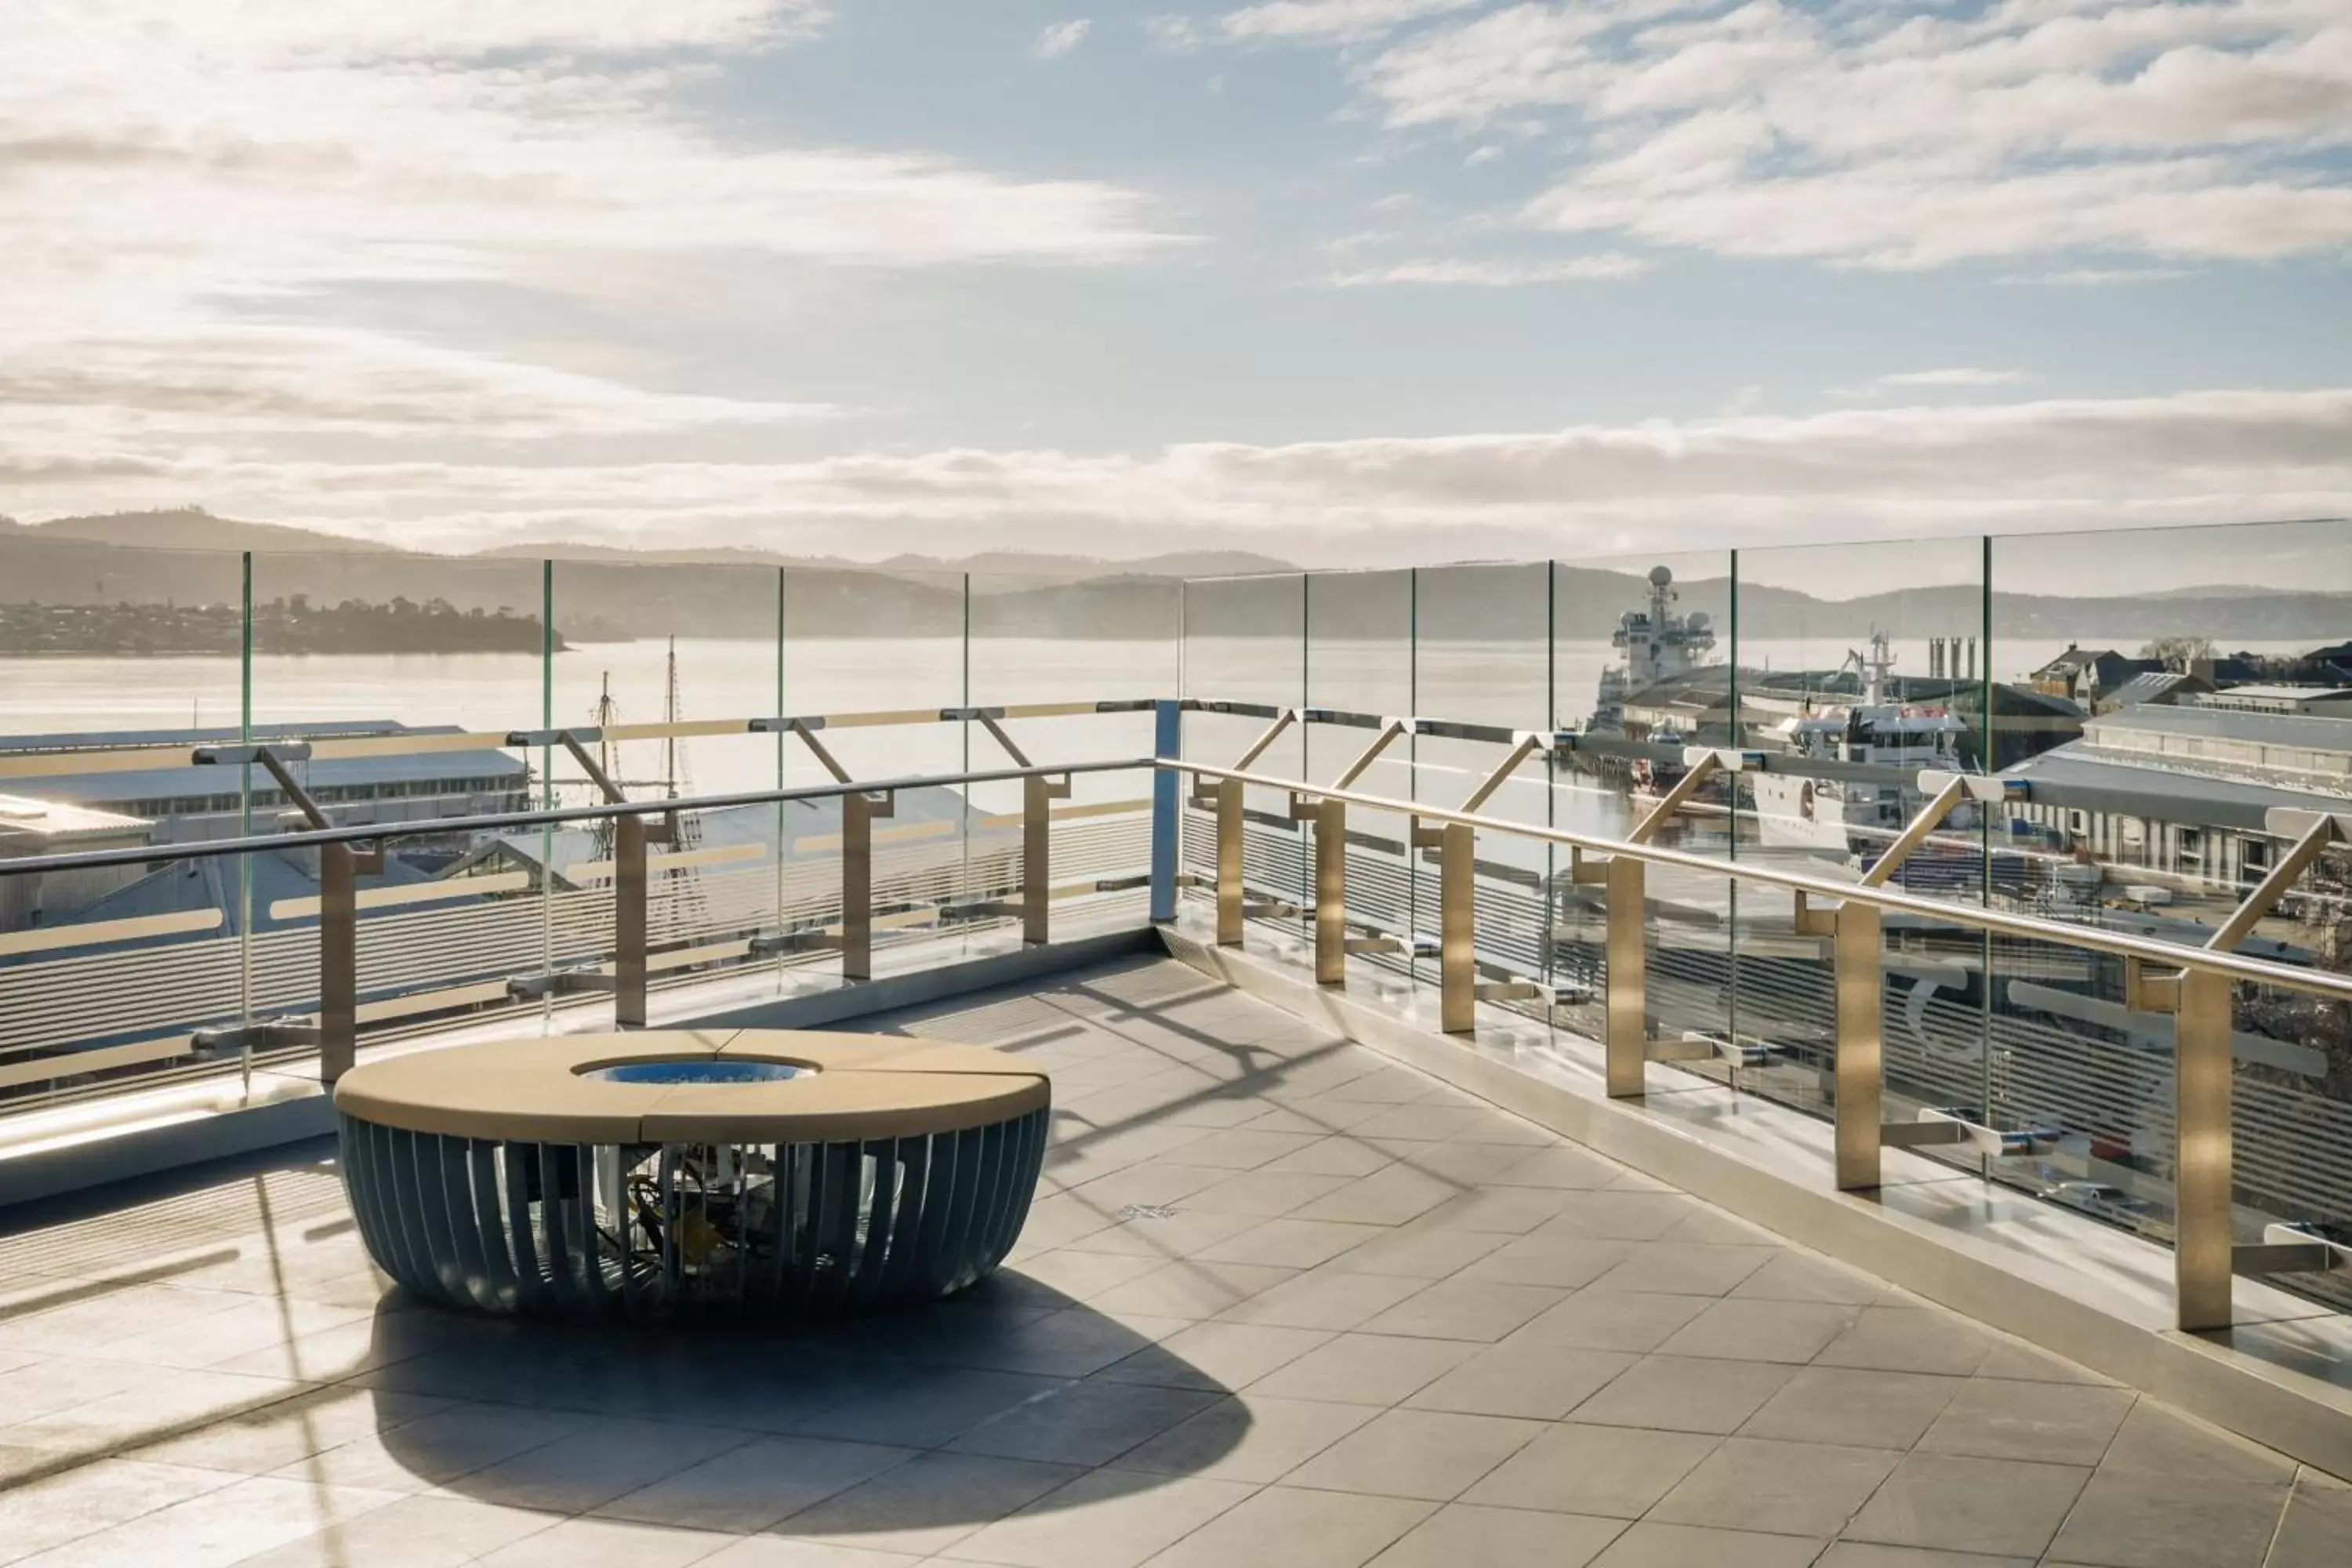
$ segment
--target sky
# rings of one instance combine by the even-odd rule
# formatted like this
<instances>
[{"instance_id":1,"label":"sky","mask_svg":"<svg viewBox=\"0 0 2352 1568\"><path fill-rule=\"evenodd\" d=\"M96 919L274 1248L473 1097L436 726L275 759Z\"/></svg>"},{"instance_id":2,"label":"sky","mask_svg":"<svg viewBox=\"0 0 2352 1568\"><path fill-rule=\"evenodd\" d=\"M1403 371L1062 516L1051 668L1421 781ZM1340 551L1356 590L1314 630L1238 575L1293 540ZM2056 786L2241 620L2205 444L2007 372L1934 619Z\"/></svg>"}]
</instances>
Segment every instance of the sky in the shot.
<instances>
[{"instance_id":1,"label":"sky","mask_svg":"<svg viewBox=\"0 0 2352 1568\"><path fill-rule=\"evenodd\" d=\"M868 557L1016 547L1111 555L1236 546L1323 566L2352 515L2352 8L2343 0L0 0L0 512L24 520L179 505L447 551L550 540L667 548L727 544Z\"/></svg>"}]
</instances>

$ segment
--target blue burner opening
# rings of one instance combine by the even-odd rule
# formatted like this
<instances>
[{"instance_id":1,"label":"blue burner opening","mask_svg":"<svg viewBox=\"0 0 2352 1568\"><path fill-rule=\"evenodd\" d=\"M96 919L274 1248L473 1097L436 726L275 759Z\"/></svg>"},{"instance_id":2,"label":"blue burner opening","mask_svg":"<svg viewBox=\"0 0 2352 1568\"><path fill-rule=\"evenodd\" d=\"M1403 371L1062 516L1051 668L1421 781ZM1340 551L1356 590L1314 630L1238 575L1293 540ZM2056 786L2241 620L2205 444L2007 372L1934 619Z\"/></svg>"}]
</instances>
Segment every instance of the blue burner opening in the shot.
<instances>
[{"instance_id":1,"label":"blue burner opening","mask_svg":"<svg viewBox=\"0 0 2352 1568\"><path fill-rule=\"evenodd\" d=\"M778 1061L698 1059L633 1062L591 1069L581 1076L610 1082L655 1085L692 1085L766 1083L793 1079L811 1069Z\"/></svg>"}]
</instances>

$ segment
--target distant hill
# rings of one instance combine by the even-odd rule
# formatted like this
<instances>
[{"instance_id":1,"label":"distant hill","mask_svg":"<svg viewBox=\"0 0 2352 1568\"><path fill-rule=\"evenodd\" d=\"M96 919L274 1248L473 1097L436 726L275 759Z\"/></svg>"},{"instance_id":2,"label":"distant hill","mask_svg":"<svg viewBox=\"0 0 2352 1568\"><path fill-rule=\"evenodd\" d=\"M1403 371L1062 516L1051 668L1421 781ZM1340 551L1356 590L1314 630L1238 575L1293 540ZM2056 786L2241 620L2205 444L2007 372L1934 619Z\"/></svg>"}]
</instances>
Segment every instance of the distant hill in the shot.
<instances>
[{"instance_id":1,"label":"distant hill","mask_svg":"<svg viewBox=\"0 0 2352 1568\"><path fill-rule=\"evenodd\" d=\"M13 532L52 542L68 541L156 550L243 552L271 553L397 554L397 548L289 525L240 521L218 517L198 507L74 517L28 526L0 518L0 539Z\"/></svg>"},{"instance_id":2,"label":"distant hill","mask_svg":"<svg viewBox=\"0 0 2352 1568\"><path fill-rule=\"evenodd\" d=\"M1015 577L1033 582L1081 582L1114 577L1203 577L1298 571L1295 564L1274 557L1234 550L1175 552L1127 560L1019 552L989 552L959 558L903 553L877 562L861 562L833 555L797 555L731 546L650 550L557 542L530 542L503 545L479 552L477 558L661 564L784 567L801 569L874 571Z\"/></svg>"}]
</instances>

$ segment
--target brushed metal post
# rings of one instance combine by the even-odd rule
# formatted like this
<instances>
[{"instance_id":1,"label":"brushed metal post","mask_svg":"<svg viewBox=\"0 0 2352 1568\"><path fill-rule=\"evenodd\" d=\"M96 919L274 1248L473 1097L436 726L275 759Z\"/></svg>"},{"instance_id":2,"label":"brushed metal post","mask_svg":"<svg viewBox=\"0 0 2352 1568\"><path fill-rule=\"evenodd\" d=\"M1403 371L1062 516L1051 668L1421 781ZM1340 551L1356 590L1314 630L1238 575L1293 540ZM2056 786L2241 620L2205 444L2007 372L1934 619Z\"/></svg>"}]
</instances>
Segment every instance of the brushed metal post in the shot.
<instances>
[{"instance_id":1,"label":"brushed metal post","mask_svg":"<svg viewBox=\"0 0 2352 1568\"><path fill-rule=\"evenodd\" d=\"M842 978L861 981L872 979L872 944L874 918L872 821L877 816L888 817L894 814L895 801L888 795L875 796L853 790L842 795Z\"/></svg>"},{"instance_id":2,"label":"brushed metal post","mask_svg":"<svg viewBox=\"0 0 2352 1568\"><path fill-rule=\"evenodd\" d=\"M355 1062L357 993L356 943L358 856L351 843L331 843L319 846L320 895L319 966L320 992L319 1052L321 1082L331 1087Z\"/></svg>"},{"instance_id":3,"label":"brushed metal post","mask_svg":"<svg viewBox=\"0 0 2352 1568\"><path fill-rule=\"evenodd\" d=\"M1848 900L1835 912L1832 942L1835 994L1834 1129L1835 1184L1840 1191L1876 1188L1881 1181L1884 1112L1882 913L1876 907Z\"/></svg>"},{"instance_id":4,"label":"brushed metal post","mask_svg":"<svg viewBox=\"0 0 2352 1568\"><path fill-rule=\"evenodd\" d=\"M1606 1092L1612 1098L1638 1097L1644 1093L1647 1043L1645 868L1643 860L1620 853L1606 862Z\"/></svg>"},{"instance_id":5,"label":"brushed metal post","mask_svg":"<svg viewBox=\"0 0 2352 1568\"><path fill-rule=\"evenodd\" d=\"M1218 945L1237 946L1244 942L1243 787L1237 780L1221 779L1216 784L1216 939Z\"/></svg>"},{"instance_id":6,"label":"brushed metal post","mask_svg":"<svg viewBox=\"0 0 2352 1568\"><path fill-rule=\"evenodd\" d=\"M1049 940L1051 827L1050 803L1055 795L1046 776L1034 774L1024 779L1023 902L1023 940L1025 944L1045 944Z\"/></svg>"},{"instance_id":7,"label":"brushed metal post","mask_svg":"<svg viewBox=\"0 0 2352 1568\"><path fill-rule=\"evenodd\" d=\"M647 957L650 887L647 862L647 825L641 816L626 815L614 818L614 1013L616 1027L643 1028L647 1023Z\"/></svg>"},{"instance_id":8,"label":"brushed metal post","mask_svg":"<svg viewBox=\"0 0 2352 1568\"><path fill-rule=\"evenodd\" d=\"M2180 976L2176 1026L2176 1220L2175 1259L2178 1326L2187 1332L2217 1329L2231 1323L2233 1247L2232 1211L2231 1040L2232 984L2227 976L2192 969Z\"/></svg>"},{"instance_id":9,"label":"brushed metal post","mask_svg":"<svg viewBox=\"0 0 2352 1568\"><path fill-rule=\"evenodd\" d=\"M1447 1033L1470 1033L1475 1029L1476 992L1475 891L1475 831L1467 825L1448 823L1440 832L1440 940L1441 1029Z\"/></svg>"},{"instance_id":10,"label":"brushed metal post","mask_svg":"<svg viewBox=\"0 0 2352 1568\"><path fill-rule=\"evenodd\" d=\"M1346 980L1347 935L1345 887L1347 803L1328 797L1319 803L1316 819L1315 900L1315 952L1317 984L1340 986Z\"/></svg>"}]
</instances>

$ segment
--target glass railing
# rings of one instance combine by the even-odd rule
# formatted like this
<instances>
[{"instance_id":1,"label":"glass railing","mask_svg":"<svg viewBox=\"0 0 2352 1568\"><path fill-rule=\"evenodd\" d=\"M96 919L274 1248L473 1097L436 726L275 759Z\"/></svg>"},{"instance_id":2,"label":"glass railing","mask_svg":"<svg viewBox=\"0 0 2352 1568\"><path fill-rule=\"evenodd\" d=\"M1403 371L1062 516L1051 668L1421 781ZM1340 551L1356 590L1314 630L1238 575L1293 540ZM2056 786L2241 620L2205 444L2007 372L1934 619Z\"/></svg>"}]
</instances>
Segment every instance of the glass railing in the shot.
<instances>
[{"instance_id":1,"label":"glass railing","mask_svg":"<svg viewBox=\"0 0 2352 1568\"><path fill-rule=\"evenodd\" d=\"M1578 1039L1609 1033L1612 952L1639 969L1648 1070L1695 1073L1826 1118L1839 1114L1841 1021L1836 952L1790 882L1717 867L1884 888L1882 1058L1888 1115L1946 1112L2005 1137L1921 1143L1917 1152L2168 1242L2179 1170L2169 996L2070 931L2188 951L2215 941L2254 889L2276 883L2233 947L2299 975L2352 972L2352 865L2311 816L2352 814L2352 525L2315 523L1892 542L1194 581L331 553L244 556L16 543L0 598L0 1108L18 1110L300 1057L299 1027L320 998L320 858L294 847L166 861L168 846L282 831L299 803L244 747L264 745L325 821L381 828L384 863L358 876L360 1039L589 1016L614 952L616 860L610 825L498 820L605 800L761 796L680 812L672 842L649 846L646 915L652 988L792 987L838 963L845 842L866 833L878 946L1016 941L1025 916L1030 784L969 773L1143 757L1155 748L1150 699L1181 699L1183 757L1285 783L1238 787L1239 920L1308 945L1337 902L1329 961L1442 991L1447 938L1443 812L1541 831L1477 835L1466 959L1476 995ZM2230 1006L2239 1237L2352 1219L2352 1009L2326 994L2240 978ZM1103 897L1139 919L1152 792L1135 771L1078 774L1047 802L1055 916ZM1643 869L1641 927L1612 933L1605 877L1561 833L1615 843L1636 834L1666 855ZM1176 870L1205 900L1220 875L1217 790L1187 786ZM942 780L901 793L888 819L845 823L837 778ZM148 851L70 873L6 875L9 860L84 848ZM2316 1299L2352 1305L2339 1273L2288 1279ZM1313 793L1345 775L1360 803L1331 815ZM1972 915L2043 922L1995 931Z\"/></svg>"}]
</instances>

